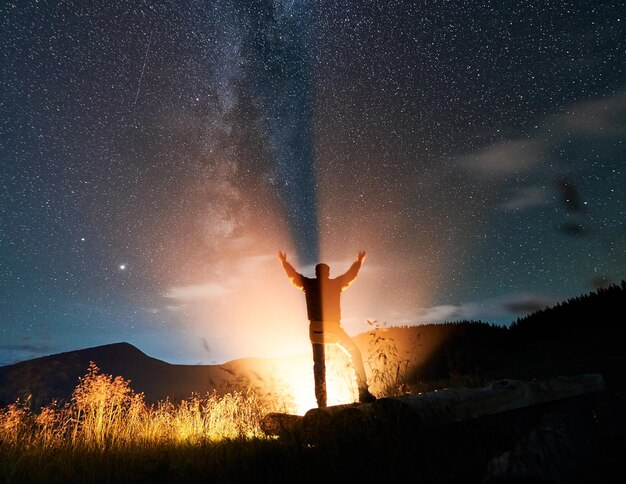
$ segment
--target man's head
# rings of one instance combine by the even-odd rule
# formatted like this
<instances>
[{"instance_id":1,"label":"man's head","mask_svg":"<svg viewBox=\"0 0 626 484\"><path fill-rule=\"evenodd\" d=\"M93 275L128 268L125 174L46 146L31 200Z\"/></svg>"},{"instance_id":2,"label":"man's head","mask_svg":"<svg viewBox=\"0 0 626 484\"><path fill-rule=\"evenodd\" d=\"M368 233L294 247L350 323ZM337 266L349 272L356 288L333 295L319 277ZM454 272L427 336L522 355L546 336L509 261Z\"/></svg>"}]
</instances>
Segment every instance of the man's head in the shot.
<instances>
[{"instance_id":1,"label":"man's head","mask_svg":"<svg viewBox=\"0 0 626 484\"><path fill-rule=\"evenodd\" d=\"M330 274L330 267L326 264L322 263L315 265L315 272L316 276L318 279L322 279L329 278Z\"/></svg>"}]
</instances>

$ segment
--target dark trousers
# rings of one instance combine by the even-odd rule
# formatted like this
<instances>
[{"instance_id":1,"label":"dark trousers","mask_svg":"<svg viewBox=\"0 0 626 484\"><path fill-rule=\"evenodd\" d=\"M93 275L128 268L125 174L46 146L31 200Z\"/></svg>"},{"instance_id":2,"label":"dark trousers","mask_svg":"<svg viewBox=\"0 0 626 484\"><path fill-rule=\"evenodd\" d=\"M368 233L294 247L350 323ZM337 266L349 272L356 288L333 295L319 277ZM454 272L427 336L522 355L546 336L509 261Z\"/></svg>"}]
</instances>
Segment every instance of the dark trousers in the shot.
<instances>
[{"instance_id":1,"label":"dark trousers","mask_svg":"<svg viewBox=\"0 0 626 484\"><path fill-rule=\"evenodd\" d=\"M313 367L314 372L315 394L319 409L327 406L327 395L325 375L325 345L313 343L312 345L314 366Z\"/></svg>"},{"instance_id":2,"label":"dark trousers","mask_svg":"<svg viewBox=\"0 0 626 484\"><path fill-rule=\"evenodd\" d=\"M323 335L318 341L322 341L326 340L329 344L336 344L348 357L356 375L359 392L368 389L366 375L361 354L359 350L347 333L341 328L337 327ZM327 407L326 369L325 362L325 344L312 342L313 358L314 363L313 368L314 372L315 392L318 408Z\"/></svg>"}]
</instances>

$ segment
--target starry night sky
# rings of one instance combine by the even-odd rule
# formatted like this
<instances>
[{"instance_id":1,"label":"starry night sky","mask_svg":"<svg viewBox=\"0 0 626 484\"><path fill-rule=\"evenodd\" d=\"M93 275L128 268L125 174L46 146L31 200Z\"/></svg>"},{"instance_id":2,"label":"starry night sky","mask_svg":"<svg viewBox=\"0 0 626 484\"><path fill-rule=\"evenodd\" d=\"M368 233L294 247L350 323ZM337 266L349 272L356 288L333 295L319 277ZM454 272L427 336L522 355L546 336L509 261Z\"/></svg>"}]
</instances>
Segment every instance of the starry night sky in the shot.
<instances>
[{"instance_id":1,"label":"starry night sky","mask_svg":"<svg viewBox=\"0 0 626 484\"><path fill-rule=\"evenodd\" d=\"M360 276L343 298L344 325L351 335L367 330L366 318L400 324L470 318L505 324L530 311L626 278L626 174L624 170L626 127L625 12L618 2L328 1L42 1L2 1L0 15L0 364L100 344L128 341L154 357L177 363L211 363L239 357L310 352L303 297L286 280L275 254L281 248L306 275L319 260L330 263L334 275L346 270L361 248L369 253Z\"/></svg>"}]
</instances>

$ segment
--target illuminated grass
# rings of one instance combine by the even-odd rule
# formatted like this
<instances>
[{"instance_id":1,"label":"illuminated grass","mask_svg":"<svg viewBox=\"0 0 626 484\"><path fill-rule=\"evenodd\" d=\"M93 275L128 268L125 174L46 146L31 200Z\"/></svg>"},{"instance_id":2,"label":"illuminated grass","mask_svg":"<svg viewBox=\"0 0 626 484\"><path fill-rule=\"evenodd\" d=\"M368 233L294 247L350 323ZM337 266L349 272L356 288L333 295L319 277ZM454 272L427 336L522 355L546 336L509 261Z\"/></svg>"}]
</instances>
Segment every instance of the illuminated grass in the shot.
<instances>
[{"instance_id":1,"label":"illuminated grass","mask_svg":"<svg viewBox=\"0 0 626 484\"><path fill-rule=\"evenodd\" d=\"M260 426L261 419L270 409L260 402L254 393L235 392L220 396L214 394L203 396L195 395L176 404L166 400L155 405L147 405L142 394L134 393L127 380L100 373L97 367L92 363L86 376L82 378L73 393L70 402L63 406L53 405L44 408L38 413L31 412L27 405L17 402L0 410L0 443L4 448L13 446L26 447L61 448L66 446L99 449L122 448L131 446L218 441L225 439L256 438L263 436Z\"/></svg>"},{"instance_id":2,"label":"illuminated grass","mask_svg":"<svg viewBox=\"0 0 626 484\"><path fill-rule=\"evenodd\" d=\"M315 457L303 460L301 447L293 442L285 442L265 436L260 427L261 420L267 412L282 410L263 404L253 392L234 392L224 395L193 396L179 403L164 401L148 406L142 394L135 393L125 379L102 374L93 363L74 391L70 401L64 405L50 405L35 413L24 403L17 402L0 410L0 483L86 482L91 483L154 482L257 482L271 475L273 482L300 482L304 471L315 475L320 466Z\"/></svg>"},{"instance_id":3,"label":"illuminated grass","mask_svg":"<svg viewBox=\"0 0 626 484\"><path fill-rule=\"evenodd\" d=\"M266 394L263 399L253 392L234 391L225 395L210 394L203 396L195 395L178 403L163 401L149 406L142 394L135 393L127 380L100 373L93 363L75 389L69 402L63 405L53 404L33 413L27 403L16 402L0 410L0 483L49 482L119 483L124 482L274 482L320 482L326 479L329 471L341 480L372 478L372 472L386 476L394 452L382 460L378 459L381 449L367 441L345 448L335 444L313 448L295 439L279 439L267 437L261 430L261 420L268 412L285 411L285 396L278 396L272 401ZM377 466L353 467L353 462L378 462Z\"/></svg>"}]
</instances>

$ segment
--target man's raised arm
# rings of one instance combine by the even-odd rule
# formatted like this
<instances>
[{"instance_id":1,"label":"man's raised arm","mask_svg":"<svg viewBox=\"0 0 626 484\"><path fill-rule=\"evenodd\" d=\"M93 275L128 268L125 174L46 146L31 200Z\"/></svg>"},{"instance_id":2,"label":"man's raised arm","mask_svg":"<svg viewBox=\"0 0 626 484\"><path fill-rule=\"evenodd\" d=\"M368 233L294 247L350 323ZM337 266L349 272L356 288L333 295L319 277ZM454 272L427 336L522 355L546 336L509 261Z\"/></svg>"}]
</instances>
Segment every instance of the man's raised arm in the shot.
<instances>
[{"instance_id":1,"label":"man's raised arm","mask_svg":"<svg viewBox=\"0 0 626 484\"><path fill-rule=\"evenodd\" d=\"M293 266L287 261L287 257L285 252L279 250L278 257L281 262L287 276L290 280L294 286L301 290L304 288L303 277L301 274L297 273Z\"/></svg>"},{"instance_id":2,"label":"man's raised arm","mask_svg":"<svg viewBox=\"0 0 626 484\"><path fill-rule=\"evenodd\" d=\"M365 251L361 250L358 255L357 259L348 270L348 271L338 278L341 280L341 287L342 291L346 289L353 283L357 276L366 255Z\"/></svg>"}]
</instances>

